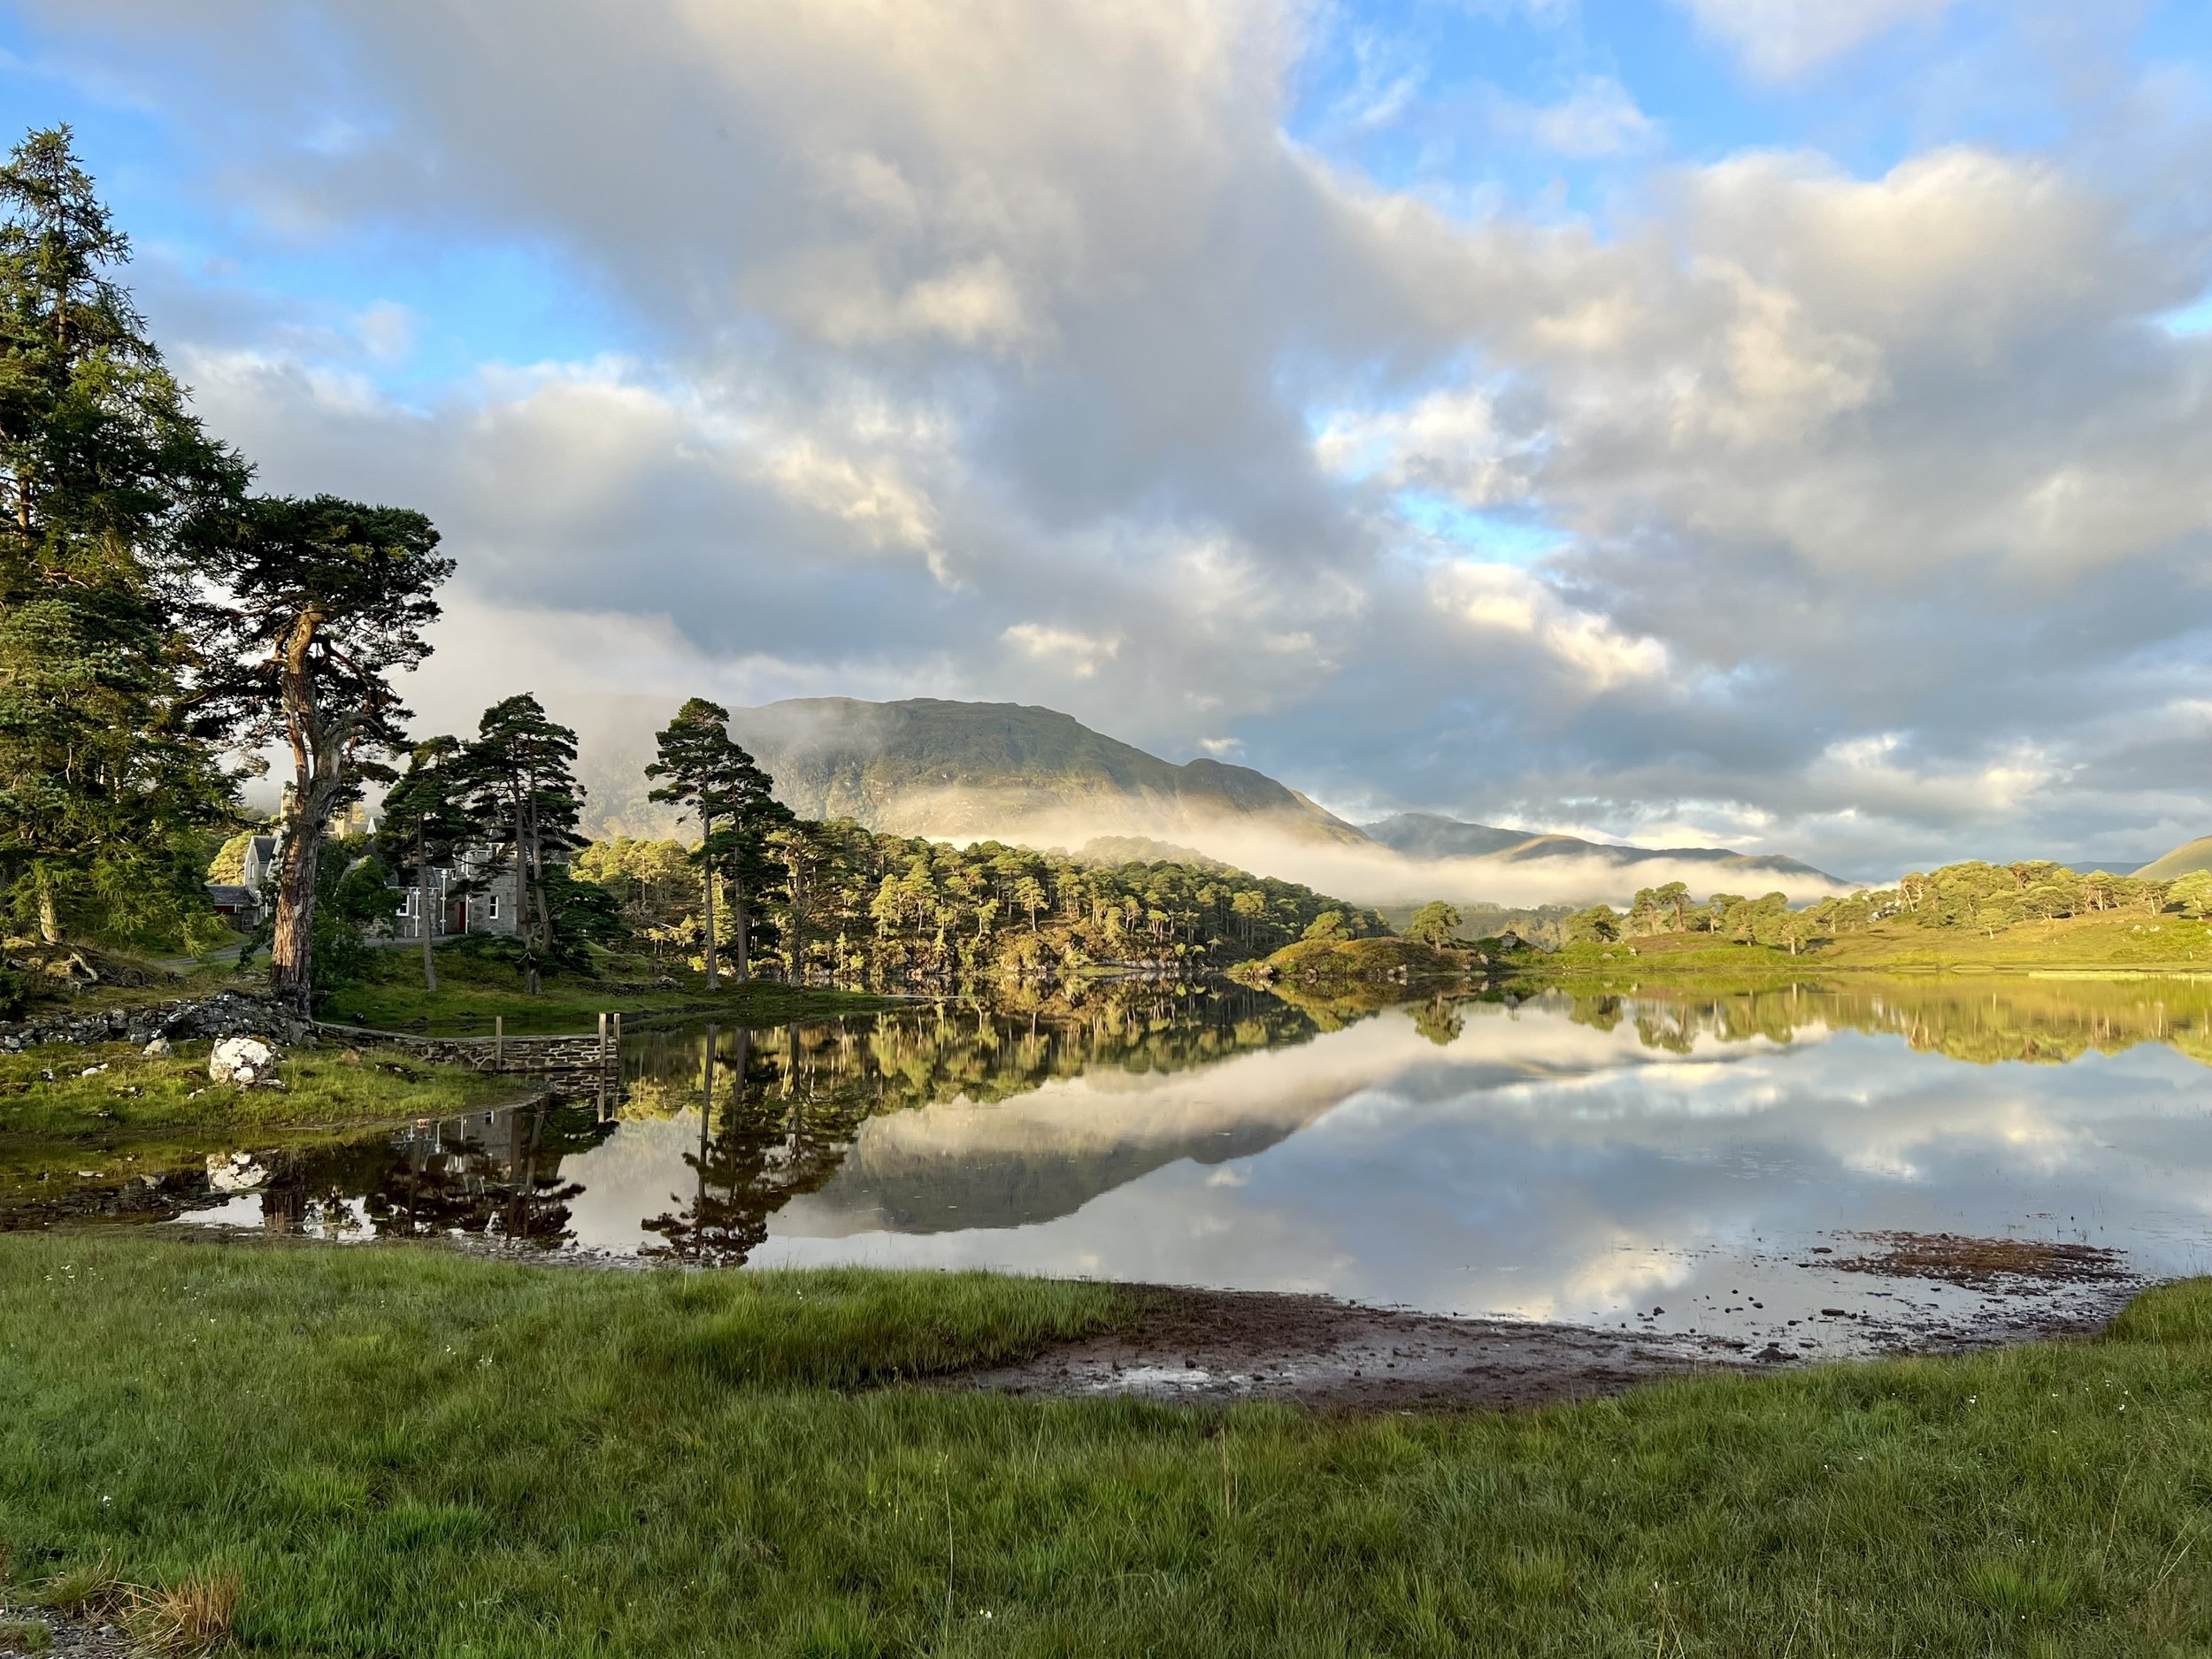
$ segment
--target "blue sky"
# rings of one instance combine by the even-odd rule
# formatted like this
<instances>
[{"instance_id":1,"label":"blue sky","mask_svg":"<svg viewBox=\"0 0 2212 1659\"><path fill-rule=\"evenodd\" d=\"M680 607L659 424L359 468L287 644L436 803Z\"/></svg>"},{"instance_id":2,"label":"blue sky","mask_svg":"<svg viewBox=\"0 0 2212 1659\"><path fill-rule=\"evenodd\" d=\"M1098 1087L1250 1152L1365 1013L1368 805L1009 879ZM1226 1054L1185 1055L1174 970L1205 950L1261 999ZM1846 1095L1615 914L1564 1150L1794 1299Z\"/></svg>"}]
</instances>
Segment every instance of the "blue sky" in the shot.
<instances>
[{"instance_id":1,"label":"blue sky","mask_svg":"<svg viewBox=\"0 0 2212 1659\"><path fill-rule=\"evenodd\" d=\"M452 0L354 7L293 0L0 4L0 99L21 127L66 120L139 250L132 278L166 349L271 487L406 499L434 511L461 560L443 650L416 697L439 726L530 682L616 755L662 701L923 694L1047 703L1171 756L1233 754L1356 815L1412 807L1612 837L1771 848L1865 874L1980 850L2119 860L2212 828L2205 494L2212 236L2212 8L2040 0L1162 0L1075 12L1028 0L539 6L526 32Z\"/></svg>"}]
</instances>

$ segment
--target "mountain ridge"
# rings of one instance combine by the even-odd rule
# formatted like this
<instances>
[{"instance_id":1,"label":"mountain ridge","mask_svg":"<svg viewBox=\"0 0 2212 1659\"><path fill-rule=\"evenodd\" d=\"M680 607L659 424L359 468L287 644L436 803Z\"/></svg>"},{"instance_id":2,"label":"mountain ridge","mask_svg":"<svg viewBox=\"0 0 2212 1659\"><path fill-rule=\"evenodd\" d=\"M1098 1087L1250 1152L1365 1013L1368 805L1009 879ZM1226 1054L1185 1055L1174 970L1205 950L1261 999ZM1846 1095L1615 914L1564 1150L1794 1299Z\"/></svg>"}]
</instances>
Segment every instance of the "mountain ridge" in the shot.
<instances>
[{"instance_id":1,"label":"mountain ridge","mask_svg":"<svg viewBox=\"0 0 2212 1659\"><path fill-rule=\"evenodd\" d=\"M849 817L876 830L941 838L999 837L1041 826L1088 832L1056 838L1070 841L1119 833L1179 839L1161 832L1258 824L1297 839L1352 846L1367 840L1360 830L1263 772L1204 757L1177 764L1095 731L1064 713L1034 705L963 703L927 697L874 703L849 698L804 698L733 710L730 728L776 780L778 797L803 817Z\"/></svg>"},{"instance_id":2,"label":"mountain ridge","mask_svg":"<svg viewBox=\"0 0 2212 1659\"><path fill-rule=\"evenodd\" d=\"M1620 867L1662 861L1694 864L1735 873L1837 881L1835 878L1800 860L1782 855L1748 854L1717 848L1645 848L1624 844L1595 842L1562 833L1521 830L1477 824L1434 813L1407 812L1361 826L1371 840L1413 857L1477 857L1516 864L1540 858L1586 857Z\"/></svg>"}]
</instances>

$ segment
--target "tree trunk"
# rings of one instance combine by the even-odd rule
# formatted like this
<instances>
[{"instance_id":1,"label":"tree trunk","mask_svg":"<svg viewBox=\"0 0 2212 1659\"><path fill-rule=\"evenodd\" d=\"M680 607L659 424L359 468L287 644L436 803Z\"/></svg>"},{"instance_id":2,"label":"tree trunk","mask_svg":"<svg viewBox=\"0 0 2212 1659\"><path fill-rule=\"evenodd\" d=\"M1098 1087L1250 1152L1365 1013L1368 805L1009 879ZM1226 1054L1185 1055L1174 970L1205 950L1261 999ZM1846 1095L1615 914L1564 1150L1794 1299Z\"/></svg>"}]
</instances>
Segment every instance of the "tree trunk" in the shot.
<instances>
[{"instance_id":1,"label":"tree trunk","mask_svg":"<svg viewBox=\"0 0 2212 1659\"><path fill-rule=\"evenodd\" d=\"M519 800L516 803L513 838L513 859L516 876L515 932L524 951L526 994L537 995L537 969L532 938L530 914L529 837L526 819L526 809Z\"/></svg>"},{"instance_id":2,"label":"tree trunk","mask_svg":"<svg viewBox=\"0 0 2212 1659\"><path fill-rule=\"evenodd\" d=\"M50 876L42 867L37 877L39 922L42 941L49 944L59 943L62 938Z\"/></svg>"},{"instance_id":3,"label":"tree trunk","mask_svg":"<svg viewBox=\"0 0 2212 1659\"><path fill-rule=\"evenodd\" d=\"M731 906L733 928L733 968L734 980L741 984L749 979L749 912L741 884L733 883Z\"/></svg>"},{"instance_id":4,"label":"tree trunk","mask_svg":"<svg viewBox=\"0 0 2212 1659\"><path fill-rule=\"evenodd\" d=\"M326 720L319 710L308 667L308 657L323 618L311 609L296 618L284 644L278 678L295 769L292 808L285 821L271 946L272 985L276 995L306 1018L312 1015L312 927L317 898L317 875L323 836L342 786L348 719Z\"/></svg>"},{"instance_id":5,"label":"tree trunk","mask_svg":"<svg viewBox=\"0 0 2212 1659\"><path fill-rule=\"evenodd\" d=\"M317 878L323 832L328 815L326 800L320 811L314 810L314 799L321 791L296 792L295 811L280 852L277 884L277 900L271 945L272 982L276 995L304 1016L312 1015L312 928L317 899Z\"/></svg>"},{"instance_id":6,"label":"tree trunk","mask_svg":"<svg viewBox=\"0 0 2212 1659\"><path fill-rule=\"evenodd\" d=\"M541 862L535 871L533 888L538 930L538 951L534 952L529 959L528 994L538 995L541 990L540 968L540 953L550 956L553 931L546 892L547 884ZM541 854L541 848L533 849Z\"/></svg>"},{"instance_id":7,"label":"tree trunk","mask_svg":"<svg viewBox=\"0 0 2212 1659\"><path fill-rule=\"evenodd\" d=\"M704 960L705 984L709 994L718 989L717 938L715 908L716 875L710 853L711 819L703 813L701 820L703 837Z\"/></svg>"},{"instance_id":8,"label":"tree trunk","mask_svg":"<svg viewBox=\"0 0 2212 1659\"><path fill-rule=\"evenodd\" d=\"M418 887L419 919L422 945L422 962L426 992L434 993L437 987L433 944L429 873L426 856L426 838L424 820L419 818L418 841Z\"/></svg>"}]
</instances>

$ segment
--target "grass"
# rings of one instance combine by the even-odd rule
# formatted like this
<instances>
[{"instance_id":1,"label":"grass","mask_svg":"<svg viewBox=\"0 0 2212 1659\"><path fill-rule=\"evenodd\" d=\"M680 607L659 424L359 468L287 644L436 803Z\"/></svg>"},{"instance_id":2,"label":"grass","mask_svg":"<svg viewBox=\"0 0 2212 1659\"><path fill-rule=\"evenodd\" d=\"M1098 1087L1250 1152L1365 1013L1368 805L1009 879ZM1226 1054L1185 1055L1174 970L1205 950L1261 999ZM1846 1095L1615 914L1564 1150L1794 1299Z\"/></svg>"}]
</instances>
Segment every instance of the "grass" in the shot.
<instances>
[{"instance_id":1,"label":"grass","mask_svg":"<svg viewBox=\"0 0 2212 1659\"><path fill-rule=\"evenodd\" d=\"M613 963L603 978L573 973L549 973L535 998L526 994L518 969L497 951L458 944L438 950L439 991L431 994L422 987L419 949L380 953L376 979L335 990L319 1010L325 1019L384 1028L489 1033L495 1016L515 1034L594 1030L599 1012L620 1010L629 1023L691 1015L750 1025L767 1025L892 1006L888 998L753 979L735 986L725 979L715 993L708 994L702 972L664 971L641 982L629 975L649 971L649 964Z\"/></svg>"},{"instance_id":2,"label":"grass","mask_svg":"<svg viewBox=\"0 0 2212 1659\"><path fill-rule=\"evenodd\" d=\"M93 1571L157 1589L234 1578L236 1641L273 1655L978 1654L1754 1655L1865 1654L2183 1655L2212 1644L2212 1281L2149 1292L2101 1340L1664 1384L1609 1400L1511 1415L1307 1417L1286 1409L1025 1400L910 1386L915 1378L1012 1355L1114 1315L1110 1288L958 1274L552 1272L403 1249L323 1250L52 1236L0 1238L0 1533L27 1587Z\"/></svg>"},{"instance_id":3,"label":"grass","mask_svg":"<svg viewBox=\"0 0 2212 1659\"><path fill-rule=\"evenodd\" d=\"M1708 934L1657 935L1603 945L1584 942L1510 959L1509 972L1529 984L1602 983L1612 988L1682 979L1753 989L1785 982L1853 972L1884 974L2068 972L2130 975L2212 974L2212 928L2172 913L2154 917L2134 911L2016 924L1991 933L1977 928L1932 929L1898 921L1810 944L1793 956L1786 948L1719 941Z\"/></svg>"},{"instance_id":4,"label":"grass","mask_svg":"<svg viewBox=\"0 0 2212 1659\"><path fill-rule=\"evenodd\" d=\"M279 1064L283 1089L234 1087L212 1083L208 1075L209 1041L179 1043L169 1058L150 1058L129 1043L46 1045L0 1056L0 1137L12 1141L124 1138L153 1131L296 1127L451 1114L513 1099L526 1090L526 1080L430 1064L396 1051L342 1049L333 1046L291 1051Z\"/></svg>"}]
</instances>

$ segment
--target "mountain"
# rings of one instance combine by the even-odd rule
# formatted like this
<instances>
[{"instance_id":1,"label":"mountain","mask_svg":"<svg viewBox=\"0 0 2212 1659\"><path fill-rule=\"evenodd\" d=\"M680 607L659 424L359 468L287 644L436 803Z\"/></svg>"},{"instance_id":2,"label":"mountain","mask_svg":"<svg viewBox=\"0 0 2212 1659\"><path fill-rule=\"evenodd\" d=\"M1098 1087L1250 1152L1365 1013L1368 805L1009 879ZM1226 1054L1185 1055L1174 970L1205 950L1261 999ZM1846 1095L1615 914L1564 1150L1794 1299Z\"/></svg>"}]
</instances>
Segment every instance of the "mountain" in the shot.
<instances>
[{"instance_id":1,"label":"mountain","mask_svg":"<svg viewBox=\"0 0 2212 1659\"><path fill-rule=\"evenodd\" d=\"M849 817L879 831L952 839L992 838L1073 846L1103 834L1187 841L1209 832L1263 832L1300 842L1359 846L1366 841L1361 831L1258 771L1202 758L1178 765L1092 730L1065 714L1039 707L918 699L880 703L842 698L793 699L733 712L732 731L776 780L778 796L803 817Z\"/></svg>"},{"instance_id":2,"label":"mountain","mask_svg":"<svg viewBox=\"0 0 2212 1659\"><path fill-rule=\"evenodd\" d=\"M1613 846L1409 812L1361 829L1262 772L1205 758L1179 765L1102 734L1054 710L1007 703L807 698L735 710L731 730L775 778L778 798L807 818L849 817L877 830L961 841L991 838L1041 848L1076 848L1092 863L1199 858L1307 885L1360 904L1416 904L1440 897L1462 905L1539 906L1625 901L1637 887L1684 879L1701 896L1716 888L1756 894L1778 887L1805 900L1844 886L1793 858L1739 855L1717 849L1661 849ZM687 829L667 807L649 802L642 769L652 753L651 734L674 710L663 699L607 699L576 712L595 834L670 835Z\"/></svg>"},{"instance_id":3,"label":"mountain","mask_svg":"<svg viewBox=\"0 0 2212 1659\"><path fill-rule=\"evenodd\" d=\"M1650 849L1590 841L1563 834L1544 834L1465 822L1438 814L1403 813L1363 826L1371 841L1417 859L1478 858L1502 867L1547 859L1583 859L1602 867L1628 871L1640 864L1694 864L1710 872L1716 880L1730 878L1842 883L1801 861L1782 856L1742 854L1722 849L1697 848Z\"/></svg>"},{"instance_id":4,"label":"mountain","mask_svg":"<svg viewBox=\"0 0 2212 1659\"><path fill-rule=\"evenodd\" d=\"M2136 876L2156 880L2170 880L2190 872L2212 871L2212 835L2196 839L2177 847L2134 872Z\"/></svg>"}]
</instances>

